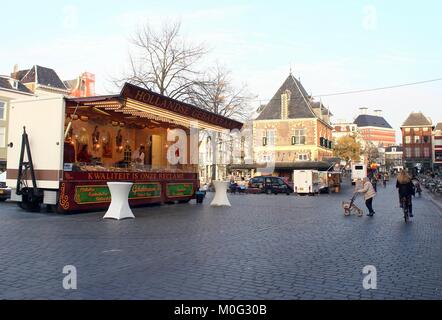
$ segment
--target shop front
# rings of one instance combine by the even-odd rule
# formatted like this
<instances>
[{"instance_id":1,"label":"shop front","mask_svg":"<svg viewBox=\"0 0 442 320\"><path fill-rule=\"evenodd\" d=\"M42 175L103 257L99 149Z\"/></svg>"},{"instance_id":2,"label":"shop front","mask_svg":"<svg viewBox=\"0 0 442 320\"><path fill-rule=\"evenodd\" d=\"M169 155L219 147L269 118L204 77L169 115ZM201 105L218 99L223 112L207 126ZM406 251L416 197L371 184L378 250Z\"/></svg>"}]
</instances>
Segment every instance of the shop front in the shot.
<instances>
[{"instance_id":1,"label":"shop front","mask_svg":"<svg viewBox=\"0 0 442 320\"><path fill-rule=\"evenodd\" d=\"M55 128L53 135L64 135L59 139L63 142L61 152L48 143L51 139L51 133L35 132L46 129L29 115L23 117L25 123L17 123L17 130L26 125L33 155L37 185L42 191L34 193L42 195L41 203L52 204L50 198L56 198L57 212L75 212L105 210L111 201L107 182L114 181L132 182L133 186L129 195L130 206L140 206L154 203L187 202L193 198L199 187L198 160L199 130L208 130L218 132L241 128L241 123L127 83L123 88L120 94L114 95L80 98L63 98L60 106L64 111L64 118L59 134ZM8 177L13 185L18 178L18 169L11 166L8 170ZM34 101L34 111L38 104L46 107L45 101ZM52 159L60 153L60 166ZM11 163L17 162L18 156L14 154ZM23 102L23 106L17 105L17 114L20 107L27 107ZM44 155L45 139L48 147ZM53 110L58 110L54 102L49 102L54 104ZM51 161L44 160L51 157Z\"/></svg>"}]
</instances>

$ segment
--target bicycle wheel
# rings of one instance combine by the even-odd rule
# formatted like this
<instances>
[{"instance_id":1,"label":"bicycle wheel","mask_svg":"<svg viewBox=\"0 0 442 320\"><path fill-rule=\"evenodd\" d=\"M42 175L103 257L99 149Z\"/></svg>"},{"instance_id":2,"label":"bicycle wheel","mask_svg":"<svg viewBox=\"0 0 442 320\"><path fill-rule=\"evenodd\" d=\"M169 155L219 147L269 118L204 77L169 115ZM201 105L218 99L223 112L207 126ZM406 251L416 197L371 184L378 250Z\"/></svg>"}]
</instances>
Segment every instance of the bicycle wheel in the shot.
<instances>
[{"instance_id":1,"label":"bicycle wheel","mask_svg":"<svg viewBox=\"0 0 442 320\"><path fill-rule=\"evenodd\" d=\"M404 215L404 219L405 223L408 223L409 219L408 208L408 203L407 199L403 199L402 202L402 206Z\"/></svg>"},{"instance_id":2,"label":"bicycle wheel","mask_svg":"<svg viewBox=\"0 0 442 320\"><path fill-rule=\"evenodd\" d=\"M404 214L404 219L407 224L409 220L409 218L408 209L406 205L406 203L404 203L404 210L403 208Z\"/></svg>"}]
</instances>

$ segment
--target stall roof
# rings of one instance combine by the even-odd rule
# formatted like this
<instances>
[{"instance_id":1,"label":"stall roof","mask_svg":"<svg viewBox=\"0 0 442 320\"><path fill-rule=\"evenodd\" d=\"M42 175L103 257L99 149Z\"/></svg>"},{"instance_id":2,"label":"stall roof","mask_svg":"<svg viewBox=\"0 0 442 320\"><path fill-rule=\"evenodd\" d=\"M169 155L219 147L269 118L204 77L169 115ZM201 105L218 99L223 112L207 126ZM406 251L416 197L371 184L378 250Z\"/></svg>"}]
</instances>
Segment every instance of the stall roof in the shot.
<instances>
[{"instance_id":1,"label":"stall roof","mask_svg":"<svg viewBox=\"0 0 442 320\"><path fill-rule=\"evenodd\" d=\"M119 94L112 95L77 98L66 98L67 106L73 108L79 106L97 108L106 113L118 113L122 115L161 121L166 119L175 121L178 124L188 125L197 120L200 126L210 129L220 130L225 129L241 129L243 124L237 121L208 111L197 107L153 92L126 82Z\"/></svg>"}]
</instances>

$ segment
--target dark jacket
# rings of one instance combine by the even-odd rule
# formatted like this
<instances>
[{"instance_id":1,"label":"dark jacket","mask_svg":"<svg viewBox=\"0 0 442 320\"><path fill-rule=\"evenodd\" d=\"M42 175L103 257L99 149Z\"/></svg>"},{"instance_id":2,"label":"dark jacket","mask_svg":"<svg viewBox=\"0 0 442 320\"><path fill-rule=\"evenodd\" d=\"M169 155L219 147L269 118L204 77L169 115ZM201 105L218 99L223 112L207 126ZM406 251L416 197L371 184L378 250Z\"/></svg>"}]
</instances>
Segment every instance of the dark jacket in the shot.
<instances>
[{"instance_id":1,"label":"dark jacket","mask_svg":"<svg viewBox=\"0 0 442 320\"><path fill-rule=\"evenodd\" d=\"M396 186L396 188L398 188L400 198L401 197L405 197L412 196L414 193L414 186L412 182L411 181L407 183L403 184L399 183L399 181L397 181Z\"/></svg>"}]
</instances>

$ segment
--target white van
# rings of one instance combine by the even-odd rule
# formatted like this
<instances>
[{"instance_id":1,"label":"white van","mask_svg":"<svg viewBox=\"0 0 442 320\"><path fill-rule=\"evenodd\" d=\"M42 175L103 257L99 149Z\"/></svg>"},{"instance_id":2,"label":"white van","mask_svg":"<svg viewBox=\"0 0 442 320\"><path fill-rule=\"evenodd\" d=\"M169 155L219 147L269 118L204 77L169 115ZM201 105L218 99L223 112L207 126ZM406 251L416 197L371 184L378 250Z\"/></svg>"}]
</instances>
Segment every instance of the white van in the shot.
<instances>
[{"instance_id":1,"label":"white van","mask_svg":"<svg viewBox=\"0 0 442 320\"><path fill-rule=\"evenodd\" d=\"M360 179L361 180L366 177L367 177L367 167L365 164L359 163L354 163L356 164L352 164L351 174L352 184L354 185L356 181Z\"/></svg>"},{"instance_id":2,"label":"white van","mask_svg":"<svg viewBox=\"0 0 442 320\"><path fill-rule=\"evenodd\" d=\"M293 174L294 192L300 194L311 194L313 195L319 193L320 186L319 171L315 170L294 170Z\"/></svg>"}]
</instances>

